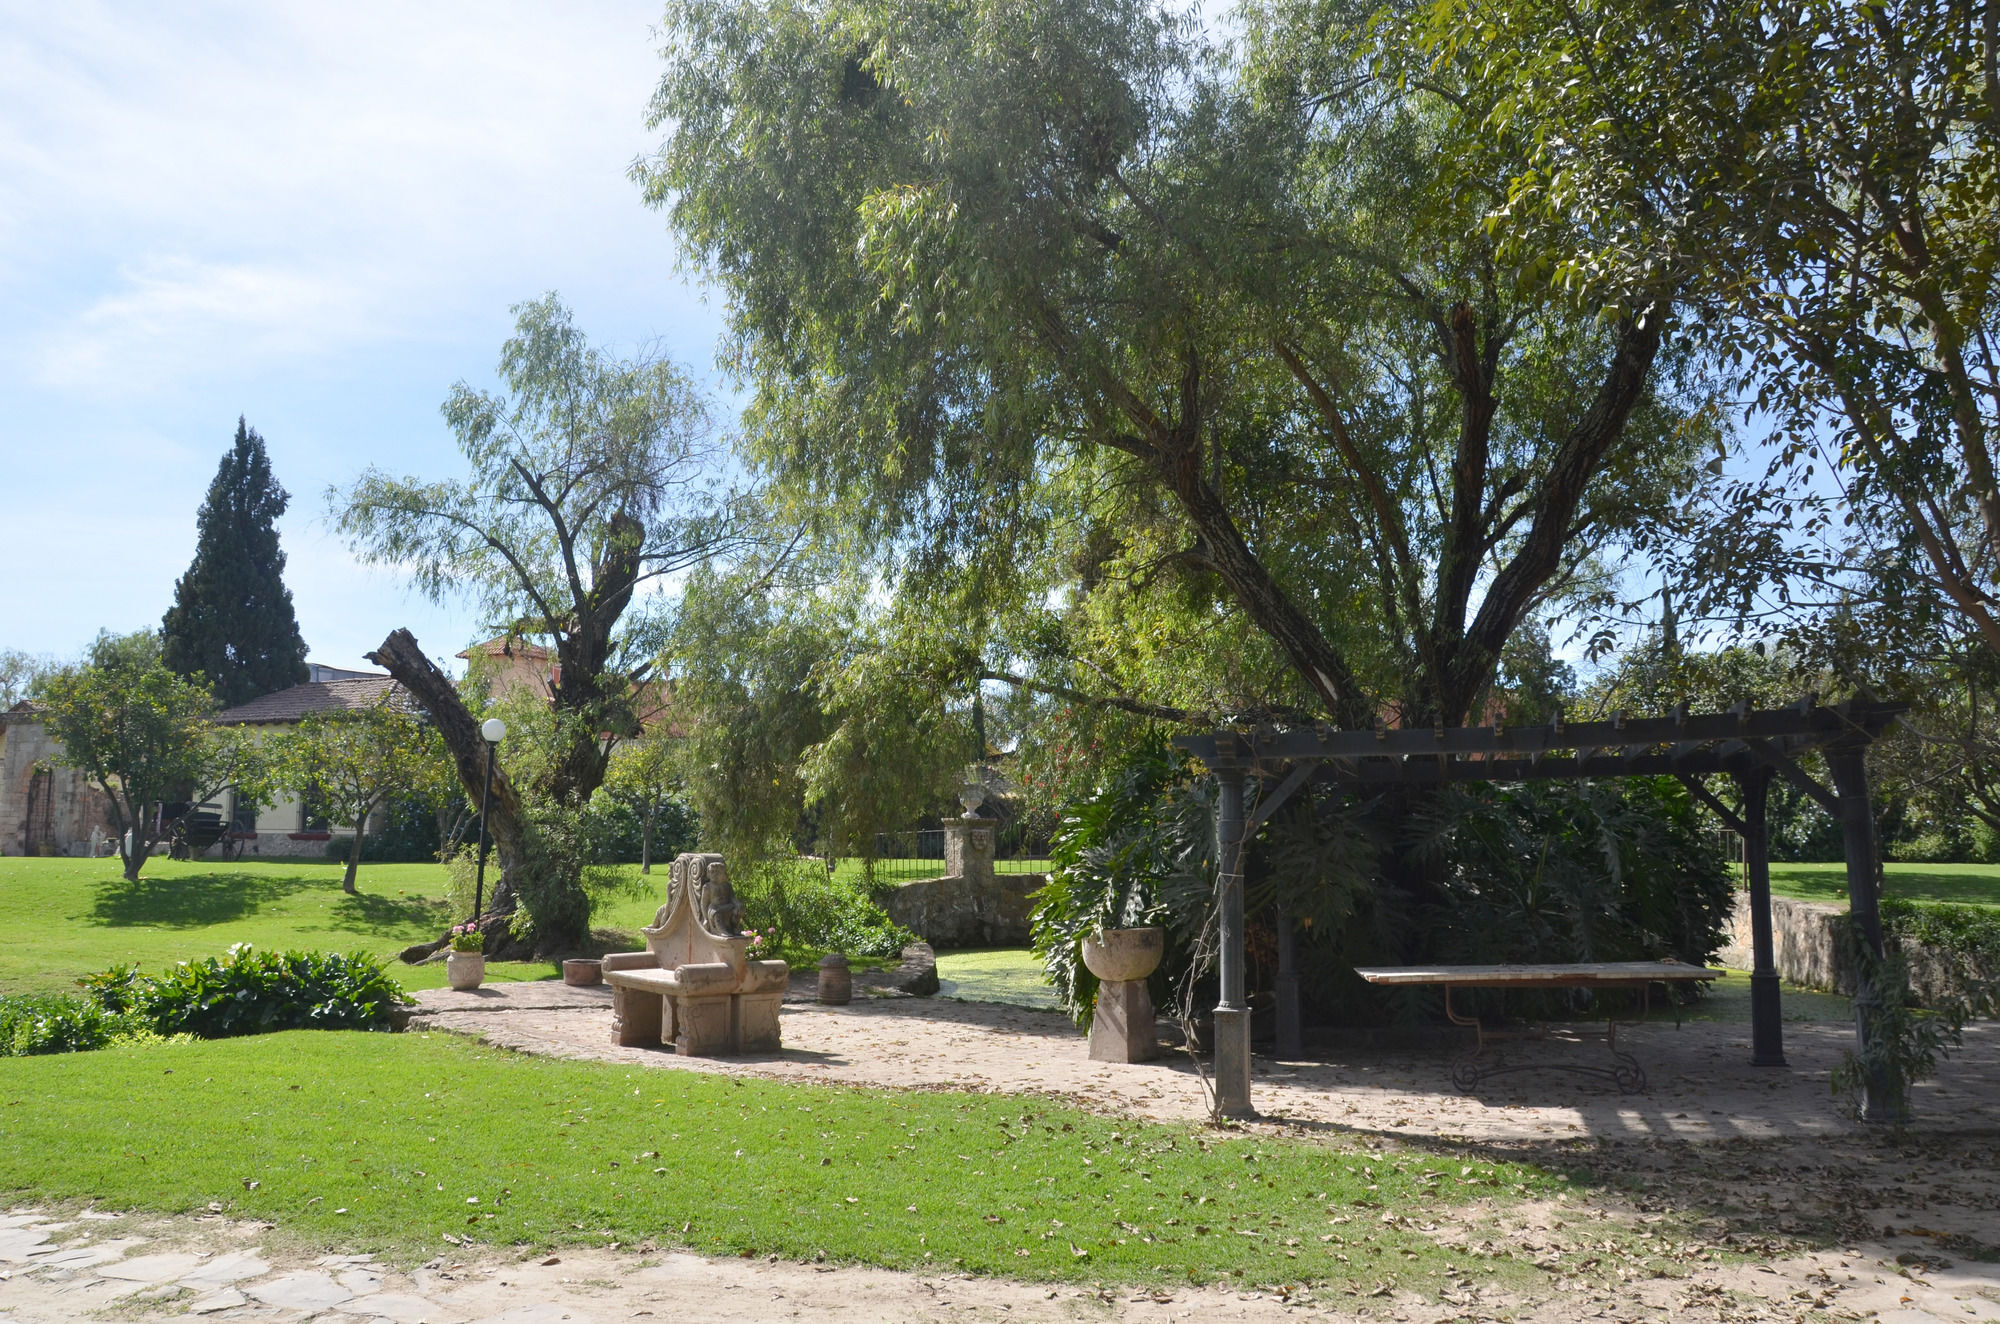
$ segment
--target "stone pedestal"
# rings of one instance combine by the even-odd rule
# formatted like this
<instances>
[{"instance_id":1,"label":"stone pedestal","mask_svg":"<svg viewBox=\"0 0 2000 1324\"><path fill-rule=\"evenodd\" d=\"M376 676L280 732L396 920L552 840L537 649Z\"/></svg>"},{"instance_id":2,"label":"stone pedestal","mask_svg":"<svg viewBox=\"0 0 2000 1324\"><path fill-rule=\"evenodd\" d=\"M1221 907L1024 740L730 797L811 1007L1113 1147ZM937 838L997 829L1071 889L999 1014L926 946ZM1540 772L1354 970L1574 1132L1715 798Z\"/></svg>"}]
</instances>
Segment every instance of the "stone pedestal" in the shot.
<instances>
[{"instance_id":1,"label":"stone pedestal","mask_svg":"<svg viewBox=\"0 0 2000 1324\"><path fill-rule=\"evenodd\" d=\"M1086 967L1101 980L1089 1037L1089 1054L1092 1060L1112 1062L1139 1062L1153 1059L1158 1053L1157 1025L1146 981L1162 959L1165 934L1155 927L1098 931L1083 940L1081 951Z\"/></svg>"},{"instance_id":2,"label":"stone pedestal","mask_svg":"<svg viewBox=\"0 0 2000 1324\"><path fill-rule=\"evenodd\" d=\"M1158 1055L1158 1037L1155 1012L1145 979L1108 981L1100 984L1089 1037L1089 1055L1092 1060L1108 1062L1139 1062L1151 1060Z\"/></svg>"},{"instance_id":3,"label":"stone pedestal","mask_svg":"<svg viewBox=\"0 0 2000 1324\"><path fill-rule=\"evenodd\" d=\"M995 841L995 821L969 814L960 818L944 820L945 846L945 872L947 876L961 877L978 884L990 885L994 879Z\"/></svg>"}]
</instances>

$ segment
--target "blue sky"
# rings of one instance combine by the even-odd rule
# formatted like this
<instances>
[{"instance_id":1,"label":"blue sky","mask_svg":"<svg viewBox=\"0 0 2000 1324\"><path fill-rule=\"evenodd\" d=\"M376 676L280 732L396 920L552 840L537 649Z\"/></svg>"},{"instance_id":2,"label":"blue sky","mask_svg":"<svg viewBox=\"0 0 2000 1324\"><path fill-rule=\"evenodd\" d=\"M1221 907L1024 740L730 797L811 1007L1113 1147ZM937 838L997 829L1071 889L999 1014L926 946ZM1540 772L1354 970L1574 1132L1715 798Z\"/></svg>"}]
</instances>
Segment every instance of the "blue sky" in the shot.
<instances>
[{"instance_id":1,"label":"blue sky","mask_svg":"<svg viewBox=\"0 0 2000 1324\"><path fill-rule=\"evenodd\" d=\"M711 381L719 314L681 275L662 217L643 205L625 170L656 138L642 123L657 68L654 0L296 4L108 5L0 0L0 520L7 560L0 646L72 656L98 631L156 625L192 552L195 511L241 413L262 433L294 504L282 527L290 586L313 660L350 667L392 627L409 625L432 654L456 652L476 631L470 610L423 603L386 572L358 566L325 526L323 490L370 465L443 477L457 465L438 407L455 380L489 384L514 302L558 289L592 338L622 352L655 343Z\"/></svg>"}]
</instances>

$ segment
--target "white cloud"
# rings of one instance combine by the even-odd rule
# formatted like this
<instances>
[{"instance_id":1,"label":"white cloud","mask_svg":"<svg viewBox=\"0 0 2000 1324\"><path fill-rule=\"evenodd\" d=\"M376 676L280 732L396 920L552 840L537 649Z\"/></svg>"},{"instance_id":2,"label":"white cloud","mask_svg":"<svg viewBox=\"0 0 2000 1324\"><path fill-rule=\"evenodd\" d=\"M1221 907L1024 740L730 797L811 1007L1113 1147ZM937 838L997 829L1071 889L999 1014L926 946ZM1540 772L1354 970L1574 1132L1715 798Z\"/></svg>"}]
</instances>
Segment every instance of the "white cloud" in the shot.
<instances>
[{"instance_id":1,"label":"white cloud","mask_svg":"<svg viewBox=\"0 0 2000 1324\"><path fill-rule=\"evenodd\" d=\"M148 388L197 369L217 355L226 355L239 370L249 361L275 356L306 355L358 343L383 329L368 290L344 279L275 267L202 263L186 258L157 258L141 269L121 272L121 290L97 299L51 332L40 357L40 380L54 386L95 390L114 380L125 391Z\"/></svg>"},{"instance_id":2,"label":"white cloud","mask_svg":"<svg viewBox=\"0 0 2000 1324\"><path fill-rule=\"evenodd\" d=\"M470 637L470 613L414 601L392 574L359 566L313 523L326 485L346 483L366 465L444 476L459 465L436 408L456 379L488 380L514 303L558 288L593 338L618 349L653 340L705 370L719 318L677 279L666 229L624 176L629 161L655 143L642 118L657 75L658 0L343 0L337 4L244 0L115 6L95 0L0 0L0 343L0 464L15 543L49 551L0 619L0 645L70 651L103 624L123 629L158 620L192 545L194 513L240 413L269 440L274 468L296 499L284 533L300 621L317 656L348 658L401 623L448 653Z\"/></svg>"}]
</instances>

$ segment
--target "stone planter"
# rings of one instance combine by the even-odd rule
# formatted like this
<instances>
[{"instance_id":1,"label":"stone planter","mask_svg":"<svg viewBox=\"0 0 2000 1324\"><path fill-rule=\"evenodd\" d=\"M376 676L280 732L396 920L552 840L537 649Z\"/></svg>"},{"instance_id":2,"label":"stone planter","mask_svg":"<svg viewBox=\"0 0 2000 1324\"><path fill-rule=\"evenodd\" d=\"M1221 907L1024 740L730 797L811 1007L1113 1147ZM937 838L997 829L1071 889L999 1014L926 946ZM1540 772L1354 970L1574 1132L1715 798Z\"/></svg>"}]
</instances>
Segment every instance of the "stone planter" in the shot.
<instances>
[{"instance_id":1,"label":"stone planter","mask_svg":"<svg viewBox=\"0 0 2000 1324\"><path fill-rule=\"evenodd\" d=\"M1101 980L1088 1041L1091 1060L1123 1063L1144 1062L1157 1056L1159 1047L1156 1020L1146 981L1159 964L1164 952L1164 932L1154 927L1100 931L1086 938L1081 946L1085 965Z\"/></svg>"},{"instance_id":2,"label":"stone planter","mask_svg":"<svg viewBox=\"0 0 2000 1324\"><path fill-rule=\"evenodd\" d=\"M471 953L452 951L447 956L447 976L449 987L458 991L470 991L478 988L483 982L486 958L483 953Z\"/></svg>"},{"instance_id":3,"label":"stone planter","mask_svg":"<svg viewBox=\"0 0 2000 1324\"><path fill-rule=\"evenodd\" d=\"M562 967L563 983L572 986L587 986L600 984L602 976L602 963L599 959L572 958L563 960Z\"/></svg>"},{"instance_id":4,"label":"stone planter","mask_svg":"<svg viewBox=\"0 0 2000 1324\"><path fill-rule=\"evenodd\" d=\"M1158 967L1164 952L1164 931L1155 927L1103 930L1085 938L1082 944L1082 953L1085 964L1100 980L1106 982L1144 980Z\"/></svg>"}]
</instances>

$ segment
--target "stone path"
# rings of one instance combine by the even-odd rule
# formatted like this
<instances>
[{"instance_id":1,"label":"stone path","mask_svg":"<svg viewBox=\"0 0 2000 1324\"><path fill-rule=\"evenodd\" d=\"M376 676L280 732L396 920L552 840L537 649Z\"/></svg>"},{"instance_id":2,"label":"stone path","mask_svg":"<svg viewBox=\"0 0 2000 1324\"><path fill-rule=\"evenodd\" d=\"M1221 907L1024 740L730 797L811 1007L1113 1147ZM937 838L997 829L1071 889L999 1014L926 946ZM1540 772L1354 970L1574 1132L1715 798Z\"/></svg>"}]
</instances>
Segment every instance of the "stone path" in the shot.
<instances>
[{"instance_id":1,"label":"stone path","mask_svg":"<svg viewBox=\"0 0 2000 1324\"><path fill-rule=\"evenodd\" d=\"M1682 1275L1634 1275L1625 1283L1584 1285L1561 1266L1566 1248L1528 1232L1517 1239L1548 1277L1523 1293L1454 1287L1441 1303L1392 1290L1365 1297L1201 1289L1103 1289L760 1260L710 1260L685 1253L624 1249L513 1252L460 1246L417 1267L379 1264L368 1254L316 1255L290 1247L270 1225L233 1223L220 1217L147 1218L89 1210L67 1218L20 1207L0 1217L0 1324L68 1324L87 1318L127 1321L256 1321L260 1324L595 1324L651 1318L731 1322L798 1318L837 1321L963 1320L1250 1321L1277 1319L1435 1321L1506 1318L1530 1323L1661 1318L1704 1321L1877 1319L1883 1324L2000 1320L2000 1265L1950 1265L1935 1255L1902 1253L1878 1244L1783 1258L1766 1264L1701 1264Z\"/></svg>"},{"instance_id":2,"label":"stone path","mask_svg":"<svg viewBox=\"0 0 2000 1324\"><path fill-rule=\"evenodd\" d=\"M1748 1025L1729 1022L1655 1023L1620 1037L1645 1063L1652 1083L1647 1093L1623 1096L1603 1082L1562 1073L1529 1072L1490 1081L1475 1097L1460 1096L1448 1083L1449 1054L1351 1050L1332 1062L1257 1061L1252 1094L1264 1128L1334 1129L1456 1140L1811 1138L1849 1133L1856 1128L1830 1090L1829 1075L1853 1040L1844 1024L1792 1023L1786 1026L1787 1069L1751 1069ZM730 1059L682 1059L669 1051L619 1048L609 1042L609 991L544 983L423 992L413 1028L451 1029L534 1054L650 1066L884 1087L952 1087L978 1091L1057 1094L1094 1108L1166 1120L1193 1120L1206 1115L1201 1083L1183 1053L1140 1066L1091 1062L1082 1036L1064 1015L1013 1006L911 998L863 999L841 1009L788 1001L781 1018L785 1047L779 1055ZM1915 1092L1916 1126L2000 1130L2000 1024L1988 1021L1968 1026L1965 1046ZM1604 1054L1601 1044L1528 1050L1592 1061Z\"/></svg>"}]
</instances>

